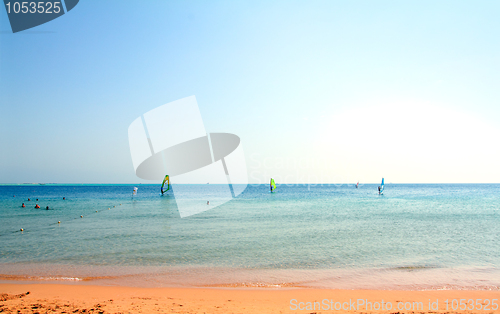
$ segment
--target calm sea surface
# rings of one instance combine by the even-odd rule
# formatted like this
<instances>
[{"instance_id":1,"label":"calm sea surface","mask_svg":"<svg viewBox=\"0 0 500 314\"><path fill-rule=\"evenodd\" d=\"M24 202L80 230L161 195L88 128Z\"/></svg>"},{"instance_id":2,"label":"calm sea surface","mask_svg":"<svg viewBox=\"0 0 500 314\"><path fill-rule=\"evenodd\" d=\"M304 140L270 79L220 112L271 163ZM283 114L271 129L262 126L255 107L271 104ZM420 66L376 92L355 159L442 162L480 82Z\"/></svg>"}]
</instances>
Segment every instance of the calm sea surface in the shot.
<instances>
[{"instance_id":1,"label":"calm sea surface","mask_svg":"<svg viewBox=\"0 0 500 314\"><path fill-rule=\"evenodd\" d=\"M138 185L138 194L132 197L133 185L30 185L0 186L0 280L20 279L148 286L296 286L342 288L414 289L500 289L500 184L387 184L383 195L377 195L377 185L362 185L358 190L352 185L278 185L277 193L268 193L268 185L249 185L241 195L229 202L196 215L180 219L174 195L159 196L159 185ZM205 186L191 186L194 195ZM37 202L42 209L33 208Z\"/></svg>"}]
</instances>

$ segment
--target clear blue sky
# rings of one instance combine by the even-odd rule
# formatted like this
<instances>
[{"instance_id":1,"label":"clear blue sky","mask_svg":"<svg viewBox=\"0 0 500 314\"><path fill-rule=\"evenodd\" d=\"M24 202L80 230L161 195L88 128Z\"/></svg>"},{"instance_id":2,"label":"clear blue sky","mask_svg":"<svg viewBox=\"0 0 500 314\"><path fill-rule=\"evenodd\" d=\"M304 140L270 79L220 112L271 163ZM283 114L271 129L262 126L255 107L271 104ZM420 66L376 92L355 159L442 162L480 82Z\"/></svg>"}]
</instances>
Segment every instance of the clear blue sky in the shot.
<instances>
[{"instance_id":1,"label":"clear blue sky","mask_svg":"<svg viewBox=\"0 0 500 314\"><path fill-rule=\"evenodd\" d=\"M5 9L0 9L0 155L0 183L45 182L80 183L126 183L145 182L135 176L128 145L127 129L131 122L142 114L163 104L192 95L196 96L207 131L235 133L242 139L251 182L266 182L271 175L280 182L378 182L383 175L388 182L500 182L498 138L500 125L500 3L496 1L416 1L412 2L376 1L117 1L82 1L66 15L30 30L12 34Z\"/></svg>"}]
</instances>

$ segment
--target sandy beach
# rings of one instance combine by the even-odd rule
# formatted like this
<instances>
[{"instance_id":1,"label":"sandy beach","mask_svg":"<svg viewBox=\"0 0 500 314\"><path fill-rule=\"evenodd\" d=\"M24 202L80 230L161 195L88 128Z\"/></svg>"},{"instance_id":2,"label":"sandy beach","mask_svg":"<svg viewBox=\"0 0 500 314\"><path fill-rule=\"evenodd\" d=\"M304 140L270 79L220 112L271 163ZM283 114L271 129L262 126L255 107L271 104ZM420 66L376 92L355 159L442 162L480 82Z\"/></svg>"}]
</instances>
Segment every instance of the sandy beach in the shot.
<instances>
[{"instance_id":1,"label":"sandy beach","mask_svg":"<svg viewBox=\"0 0 500 314\"><path fill-rule=\"evenodd\" d=\"M134 288L130 287L52 284L0 283L0 312L7 313L298 313L437 313L500 313L499 307L500 291L468 291L464 290L428 291L351 290L309 289L295 288L275 289L211 288Z\"/></svg>"}]
</instances>

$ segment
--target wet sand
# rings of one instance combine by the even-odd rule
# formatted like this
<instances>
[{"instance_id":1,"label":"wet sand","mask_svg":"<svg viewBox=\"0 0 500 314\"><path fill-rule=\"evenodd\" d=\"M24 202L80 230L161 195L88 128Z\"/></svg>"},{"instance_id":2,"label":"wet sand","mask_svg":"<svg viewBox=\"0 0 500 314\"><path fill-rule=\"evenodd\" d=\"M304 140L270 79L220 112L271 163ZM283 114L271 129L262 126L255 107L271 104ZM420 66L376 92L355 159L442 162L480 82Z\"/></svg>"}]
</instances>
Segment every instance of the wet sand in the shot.
<instances>
[{"instance_id":1,"label":"wet sand","mask_svg":"<svg viewBox=\"0 0 500 314\"><path fill-rule=\"evenodd\" d=\"M459 290L405 291L375 290L347 290L284 288L275 289L261 288L143 288L116 286L69 285L65 284L37 284L16 282L0 284L0 312L7 313L399 313L500 313L499 305L500 291ZM470 309L460 310L460 299L465 307ZM439 309L435 311L436 301ZM448 300L448 309L446 309L446 300Z\"/></svg>"}]
</instances>

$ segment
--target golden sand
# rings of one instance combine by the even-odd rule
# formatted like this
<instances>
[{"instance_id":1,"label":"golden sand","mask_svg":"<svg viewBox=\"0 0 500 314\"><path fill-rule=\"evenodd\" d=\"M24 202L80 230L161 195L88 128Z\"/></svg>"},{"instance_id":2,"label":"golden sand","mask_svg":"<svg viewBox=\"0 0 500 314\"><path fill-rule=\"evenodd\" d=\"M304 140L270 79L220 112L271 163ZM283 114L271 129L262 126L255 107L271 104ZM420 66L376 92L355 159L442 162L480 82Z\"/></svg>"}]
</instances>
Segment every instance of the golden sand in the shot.
<instances>
[{"instance_id":1,"label":"golden sand","mask_svg":"<svg viewBox=\"0 0 500 314\"><path fill-rule=\"evenodd\" d=\"M500 291L456 290L434 291L343 290L290 288L270 289L255 288L251 289L237 288L140 288L113 286L71 285L61 284L34 284L10 283L0 285L0 313L211 313L420 313L500 313L497 307L500 297ZM465 306L466 310L460 310L460 302ZM433 309L436 305L440 306L438 310ZM448 309L446 309L446 300L448 300ZM388 310L389 304L393 308Z\"/></svg>"}]
</instances>

